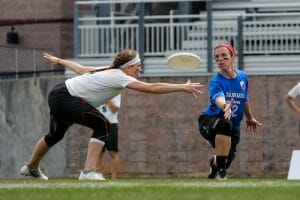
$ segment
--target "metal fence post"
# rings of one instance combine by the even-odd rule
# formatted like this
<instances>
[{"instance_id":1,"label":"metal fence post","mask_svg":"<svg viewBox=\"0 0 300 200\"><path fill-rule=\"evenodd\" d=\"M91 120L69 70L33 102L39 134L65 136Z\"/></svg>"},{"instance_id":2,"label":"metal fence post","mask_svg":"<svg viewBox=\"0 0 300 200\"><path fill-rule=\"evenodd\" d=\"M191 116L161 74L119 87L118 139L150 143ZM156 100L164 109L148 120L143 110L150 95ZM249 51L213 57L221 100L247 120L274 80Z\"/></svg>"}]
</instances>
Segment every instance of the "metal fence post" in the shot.
<instances>
[{"instance_id":1,"label":"metal fence post","mask_svg":"<svg viewBox=\"0 0 300 200\"><path fill-rule=\"evenodd\" d=\"M98 34L99 41L98 46L99 44L99 50L97 53L114 53L115 51L114 45L113 43L114 39L112 34L113 30L113 25L110 26L110 30L104 31L103 30L103 29L99 27L108 25L110 22L107 20L102 20L98 18L106 18L111 17L110 6L110 4L105 2L101 3L99 2L98 4L97 1L94 5L94 9L96 13L97 21L96 19L96 24L99 25L98 30L99 36ZM103 47L103 52L101 50ZM102 38L102 42L101 40Z\"/></svg>"},{"instance_id":2,"label":"metal fence post","mask_svg":"<svg viewBox=\"0 0 300 200\"><path fill-rule=\"evenodd\" d=\"M139 48L138 50L142 65L142 71L143 73L144 53L144 44L145 40L144 31L144 0L139 3Z\"/></svg>"},{"instance_id":3,"label":"metal fence post","mask_svg":"<svg viewBox=\"0 0 300 200\"><path fill-rule=\"evenodd\" d=\"M243 70L244 68L244 63L243 46L243 16L238 16L237 21L238 19L238 33L237 37L238 45L238 69Z\"/></svg>"},{"instance_id":4,"label":"metal fence post","mask_svg":"<svg viewBox=\"0 0 300 200\"><path fill-rule=\"evenodd\" d=\"M170 37L169 35L170 39L170 50L173 51L174 49L174 45L175 41L174 36L174 22L173 24L174 20L173 18L174 12L174 10L171 10L169 14L170 14L170 19L169 17L170 25Z\"/></svg>"},{"instance_id":5,"label":"metal fence post","mask_svg":"<svg viewBox=\"0 0 300 200\"><path fill-rule=\"evenodd\" d=\"M212 21L212 2L211 0L207 0L206 2L207 16L207 70L208 72L212 72L213 71L212 54L212 42L213 38Z\"/></svg>"},{"instance_id":6,"label":"metal fence post","mask_svg":"<svg viewBox=\"0 0 300 200\"><path fill-rule=\"evenodd\" d=\"M115 16L114 12L111 12L110 17L110 28L111 26L110 34L111 48L110 46L111 50L111 53L114 53L116 51L115 48L115 40L116 36L115 38L114 33L115 21L114 16Z\"/></svg>"}]
</instances>

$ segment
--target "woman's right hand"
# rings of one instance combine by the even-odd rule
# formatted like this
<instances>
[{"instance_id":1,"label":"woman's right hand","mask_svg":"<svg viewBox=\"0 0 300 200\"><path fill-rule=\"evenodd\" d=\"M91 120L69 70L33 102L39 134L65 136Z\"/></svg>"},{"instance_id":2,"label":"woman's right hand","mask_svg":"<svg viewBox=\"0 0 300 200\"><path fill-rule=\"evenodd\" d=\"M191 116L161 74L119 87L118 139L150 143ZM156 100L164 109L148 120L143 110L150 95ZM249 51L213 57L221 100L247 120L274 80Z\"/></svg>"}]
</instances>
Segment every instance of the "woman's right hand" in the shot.
<instances>
[{"instance_id":1,"label":"woman's right hand","mask_svg":"<svg viewBox=\"0 0 300 200\"><path fill-rule=\"evenodd\" d=\"M186 88L186 91L192 93L195 98L198 99L199 99L201 94L203 94L203 91L201 89L205 86L200 83L194 83L190 81L190 79L188 79L188 81L184 84Z\"/></svg>"},{"instance_id":2,"label":"woman's right hand","mask_svg":"<svg viewBox=\"0 0 300 200\"><path fill-rule=\"evenodd\" d=\"M225 107L223 111L224 113L224 118L229 120L231 118L232 114L231 108L234 102L234 101L233 97L230 102L225 104Z\"/></svg>"},{"instance_id":3,"label":"woman's right hand","mask_svg":"<svg viewBox=\"0 0 300 200\"><path fill-rule=\"evenodd\" d=\"M43 52L43 57L48 60L52 62L54 64L59 64L60 58L53 56L47 53Z\"/></svg>"}]
</instances>

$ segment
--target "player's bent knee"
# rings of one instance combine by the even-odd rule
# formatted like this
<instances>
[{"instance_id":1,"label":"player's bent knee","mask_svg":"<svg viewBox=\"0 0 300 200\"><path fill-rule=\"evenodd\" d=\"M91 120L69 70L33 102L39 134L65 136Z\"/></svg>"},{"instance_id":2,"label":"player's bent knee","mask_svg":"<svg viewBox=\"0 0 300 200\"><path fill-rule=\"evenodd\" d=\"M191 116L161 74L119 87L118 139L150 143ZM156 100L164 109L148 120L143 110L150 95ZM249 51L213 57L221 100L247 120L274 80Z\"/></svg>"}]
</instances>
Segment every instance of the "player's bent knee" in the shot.
<instances>
[{"instance_id":1,"label":"player's bent knee","mask_svg":"<svg viewBox=\"0 0 300 200\"><path fill-rule=\"evenodd\" d=\"M231 136L232 128L232 122L229 120L221 119L218 123L216 129L216 133L222 135Z\"/></svg>"},{"instance_id":2,"label":"player's bent knee","mask_svg":"<svg viewBox=\"0 0 300 200\"><path fill-rule=\"evenodd\" d=\"M50 147L51 147L57 143L61 140L63 139L64 135L64 134L48 134L43 138L45 139L45 143Z\"/></svg>"},{"instance_id":3,"label":"player's bent knee","mask_svg":"<svg viewBox=\"0 0 300 200\"><path fill-rule=\"evenodd\" d=\"M103 131L99 131L95 130L96 131L93 131L91 138L94 138L99 140L103 142L105 142L107 139L109 134L103 134Z\"/></svg>"},{"instance_id":4,"label":"player's bent knee","mask_svg":"<svg viewBox=\"0 0 300 200\"><path fill-rule=\"evenodd\" d=\"M90 142L95 142L100 144L104 146L105 144L105 142L97 138L91 137L90 140Z\"/></svg>"}]
</instances>

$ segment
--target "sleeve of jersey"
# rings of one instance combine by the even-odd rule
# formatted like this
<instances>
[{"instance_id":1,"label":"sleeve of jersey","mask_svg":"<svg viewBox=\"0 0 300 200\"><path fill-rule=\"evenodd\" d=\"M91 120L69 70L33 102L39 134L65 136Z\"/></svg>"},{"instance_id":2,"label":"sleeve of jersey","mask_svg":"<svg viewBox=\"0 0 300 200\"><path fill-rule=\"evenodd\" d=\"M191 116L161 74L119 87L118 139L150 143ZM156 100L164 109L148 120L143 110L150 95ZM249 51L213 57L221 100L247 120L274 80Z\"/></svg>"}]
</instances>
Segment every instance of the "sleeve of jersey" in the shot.
<instances>
[{"instance_id":1,"label":"sleeve of jersey","mask_svg":"<svg viewBox=\"0 0 300 200\"><path fill-rule=\"evenodd\" d=\"M209 89L210 97L210 101L213 103L215 103L216 98L222 96L226 97L225 96L224 91L223 91L219 82L214 80L213 79L210 83Z\"/></svg>"},{"instance_id":2,"label":"sleeve of jersey","mask_svg":"<svg viewBox=\"0 0 300 200\"><path fill-rule=\"evenodd\" d=\"M292 97L293 98L294 98L300 94L300 83L299 83L291 89L288 93L288 96Z\"/></svg>"},{"instance_id":3,"label":"sleeve of jersey","mask_svg":"<svg viewBox=\"0 0 300 200\"><path fill-rule=\"evenodd\" d=\"M117 82L119 83L116 83L124 88L129 84L132 82L136 81L137 79L134 78L130 76L125 75L121 75L120 77L119 75Z\"/></svg>"}]
</instances>

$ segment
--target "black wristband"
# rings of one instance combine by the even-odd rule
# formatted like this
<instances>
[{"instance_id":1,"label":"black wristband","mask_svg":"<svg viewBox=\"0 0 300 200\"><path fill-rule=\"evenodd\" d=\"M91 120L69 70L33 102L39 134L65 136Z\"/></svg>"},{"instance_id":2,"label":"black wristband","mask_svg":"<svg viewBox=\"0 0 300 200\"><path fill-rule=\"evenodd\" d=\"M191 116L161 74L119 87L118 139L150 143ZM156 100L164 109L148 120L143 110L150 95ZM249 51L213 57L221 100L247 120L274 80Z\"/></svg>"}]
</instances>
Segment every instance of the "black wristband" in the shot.
<instances>
[{"instance_id":1,"label":"black wristband","mask_svg":"<svg viewBox=\"0 0 300 200\"><path fill-rule=\"evenodd\" d=\"M224 112L225 109L227 104L225 104L227 103L223 104L222 111Z\"/></svg>"}]
</instances>

